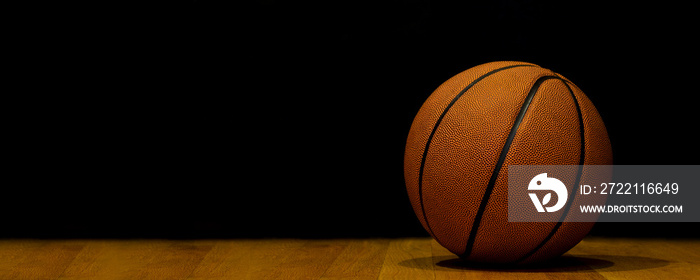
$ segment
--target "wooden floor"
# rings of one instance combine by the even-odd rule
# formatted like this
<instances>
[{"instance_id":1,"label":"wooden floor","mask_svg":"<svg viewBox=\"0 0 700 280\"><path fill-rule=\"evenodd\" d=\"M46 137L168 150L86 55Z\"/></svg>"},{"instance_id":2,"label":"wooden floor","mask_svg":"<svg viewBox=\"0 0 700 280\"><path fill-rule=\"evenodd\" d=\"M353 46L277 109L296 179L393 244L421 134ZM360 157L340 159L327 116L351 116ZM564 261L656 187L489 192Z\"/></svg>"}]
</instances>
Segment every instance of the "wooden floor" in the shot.
<instances>
[{"instance_id":1,"label":"wooden floor","mask_svg":"<svg viewBox=\"0 0 700 280\"><path fill-rule=\"evenodd\" d=\"M502 268L466 265L435 242L427 238L403 239L349 239L327 240L273 239L249 240L5 240L0 240L0 279L471 279L700 279L700 240L686 240L588 238L555 262L534 267Z\"/></svg>"}]
</instances>

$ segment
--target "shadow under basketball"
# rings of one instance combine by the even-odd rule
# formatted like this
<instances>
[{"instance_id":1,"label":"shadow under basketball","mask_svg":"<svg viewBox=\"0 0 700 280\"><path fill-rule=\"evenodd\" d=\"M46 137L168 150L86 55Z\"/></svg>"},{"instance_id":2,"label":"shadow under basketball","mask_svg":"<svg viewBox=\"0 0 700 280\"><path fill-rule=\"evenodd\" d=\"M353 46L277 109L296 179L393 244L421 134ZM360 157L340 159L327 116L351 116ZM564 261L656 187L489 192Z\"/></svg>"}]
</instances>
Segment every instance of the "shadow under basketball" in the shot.
<instances>
[{"instance_id":1,"label":"shadow under basketball","mask_svg":"<svg viewBox=\"0 0 700 280\"><path fill-rule=\"evenodd\" d=\"M627 271L649 269L668 265L669 261L665 260L645 257L631 256L607 255L589 255L581 256L565 255L546 262L524 265L502 264L489 264L469 262L458 258L445 259L435 263L434 270L447 269L491 271L508 272L590 272L591 270L604 271ZM425 262L433 263L434 258L417 258L400 262L400 265L408 267L426 269L427 267L421 264Z\"/></svg>"}]
</instances>

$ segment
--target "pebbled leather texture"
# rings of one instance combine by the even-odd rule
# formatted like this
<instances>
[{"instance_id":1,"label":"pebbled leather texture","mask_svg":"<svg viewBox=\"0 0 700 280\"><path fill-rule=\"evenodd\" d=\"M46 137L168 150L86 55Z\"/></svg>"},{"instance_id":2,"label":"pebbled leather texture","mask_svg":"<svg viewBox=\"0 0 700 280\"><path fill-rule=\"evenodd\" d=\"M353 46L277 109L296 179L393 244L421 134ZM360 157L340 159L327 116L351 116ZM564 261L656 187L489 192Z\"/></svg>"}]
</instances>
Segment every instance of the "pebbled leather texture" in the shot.
<instances>
[{"instance_id":1,"label":"pebbled leather texture","mask_svg":"<svg viewBox=\"0 0 700 280\"><path fill-rule=\"evenodd\" d=\"M564 78L550 70L529 63L509 61L482 64L460 73L440 85L425 102L415 117L407 140L404 162L405 181L410 200L417 217L429 233L445 248L472 261L493 263L534 262L559 256L574 246L590 231L593 223L529 223L507 223L507 165L577 165L581 161L591 165L612 164L612 151L605 127L596 109L580 89ZM527 97L537 80L543 78L515 131L489 194L487 188L505 144ZM470 251L465 253L475 221L479 221ZM573 185L576 173L562 179L569 186ZM487 198L484 209L479 210L486 193Z\"/></svg>"}]
</instances>

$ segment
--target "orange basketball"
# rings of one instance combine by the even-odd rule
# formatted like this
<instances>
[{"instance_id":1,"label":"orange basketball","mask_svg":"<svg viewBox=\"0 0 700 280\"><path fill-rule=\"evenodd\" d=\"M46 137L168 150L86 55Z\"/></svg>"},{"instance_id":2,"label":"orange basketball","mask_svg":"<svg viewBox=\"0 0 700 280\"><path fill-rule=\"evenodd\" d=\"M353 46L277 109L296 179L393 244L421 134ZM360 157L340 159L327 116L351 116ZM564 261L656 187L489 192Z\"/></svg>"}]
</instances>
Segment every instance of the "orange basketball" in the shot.
<instances>
[{"instance_id":1,"label":"orange basketball","mask_svg":"<svg viewBox=\"0 0 700 280\"><path fill-rule=\"evenodd\" d=\"M404 172L407 189L415 213L426 230L443 246L455 254L469 261L495 263L529 263L545 260L561 255L577 244L590 230L594 223L552 222L529 222L509 223L507 216L508 165L612 165L612 153L608 135L600 115L585 94L569 80L552 71L530 63L503 61L483 64L460 73L440 85L424 103L414 120L407 140L404 162Z\"/></svg>"}]
</instances>

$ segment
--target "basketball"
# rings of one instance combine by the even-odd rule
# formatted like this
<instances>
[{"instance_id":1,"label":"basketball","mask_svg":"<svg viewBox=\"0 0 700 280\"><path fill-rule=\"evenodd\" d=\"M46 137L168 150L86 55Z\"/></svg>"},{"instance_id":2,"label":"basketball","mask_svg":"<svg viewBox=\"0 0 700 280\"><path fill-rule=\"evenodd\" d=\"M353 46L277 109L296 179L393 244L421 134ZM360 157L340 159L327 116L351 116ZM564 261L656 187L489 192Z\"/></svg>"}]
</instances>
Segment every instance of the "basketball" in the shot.
<instances>
[{"instance_id":1,"label":"basketball","mask_svg":"<svg viewBox=\"0 0 700 280\"><path fill-rule=\"evenodd\" d=\"M605 126L597 110L585 94L568 79L550 70L531 63L508 61L500 61L479 65L457 74L439 86L426 100L415 117L408 135L404 157L404 175L409 198L416 215L425 229L439 244L465 260L474 262L523 264L544 261L561 255L576 245L588 234L594 223L570 222L508 222L508 165L612 165L612 150ZM568 188L572 196L580 195Z\"/></svg>"}]
</instances>

